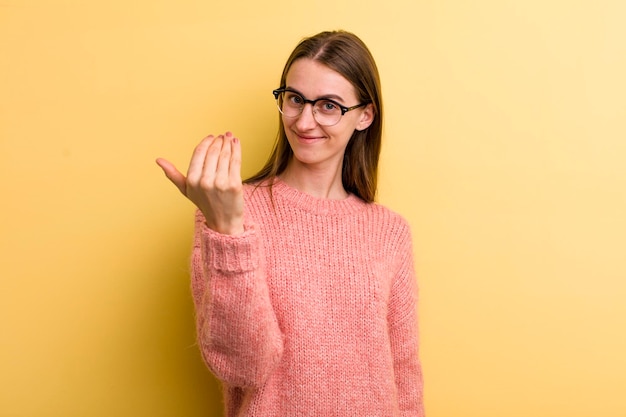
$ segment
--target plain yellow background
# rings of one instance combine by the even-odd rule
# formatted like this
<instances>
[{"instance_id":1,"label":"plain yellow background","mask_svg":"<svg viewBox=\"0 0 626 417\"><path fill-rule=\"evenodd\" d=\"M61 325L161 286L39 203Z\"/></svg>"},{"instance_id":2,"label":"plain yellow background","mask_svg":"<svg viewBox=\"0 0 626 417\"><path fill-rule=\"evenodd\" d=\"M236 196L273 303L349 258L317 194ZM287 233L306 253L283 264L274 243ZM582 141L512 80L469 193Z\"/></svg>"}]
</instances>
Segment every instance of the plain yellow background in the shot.
<instances>
[{"instance_id":1,"label":"plain yellow background","mask_svg":"<svg viewBox=\"0 0 626 417\"><path fill-rule=\"evenodd\" d=\"M168 183L153 160L163 155L185 169L193 147L204 135L232 130L243 142L246 176L260 167L272 144L278 123L272 93L289 52L303 36L338 27L355 32L369 45L380 67L387 115L379 201L404 215L412 223L421 293L421 351L426 381L426 406L429 417L626 417L626 4L621 0L478 0L292 2L140 0L134 1L7 0L0 2L0 336L0 417L142 416L218 416L221 412L219 386L201 362L195 343L187 264L191 240L193 207Z\"/></svg>"}]
</instances>

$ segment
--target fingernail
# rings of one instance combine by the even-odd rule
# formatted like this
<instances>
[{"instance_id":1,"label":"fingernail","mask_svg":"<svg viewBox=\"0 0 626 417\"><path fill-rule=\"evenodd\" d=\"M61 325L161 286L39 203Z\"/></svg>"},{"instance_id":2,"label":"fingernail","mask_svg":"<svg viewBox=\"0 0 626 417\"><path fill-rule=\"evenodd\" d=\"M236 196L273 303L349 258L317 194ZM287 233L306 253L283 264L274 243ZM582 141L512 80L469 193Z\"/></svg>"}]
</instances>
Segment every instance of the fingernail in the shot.
<instances>
[{"instance_id":1,"label":"fingernail","mask_svg":"<svg viewBox=\"0 0 626 417\"><path fill-rule=\"evenodd\" d=\"M233 136L232 135L232 133L230 132L226 132L226 136L229 137Z\"/></svg>"},{"instance_id":2,"label":"fingernail","mask_svg":"<svg viewBox=\"0 0 626 417\"><path fill-rule=\"evenodd\" d=\"M240 143L239 142L238 138L235 137L231 140L233 140L233 143L238 144L236 143Z\"/></svg>"}]
</instances>

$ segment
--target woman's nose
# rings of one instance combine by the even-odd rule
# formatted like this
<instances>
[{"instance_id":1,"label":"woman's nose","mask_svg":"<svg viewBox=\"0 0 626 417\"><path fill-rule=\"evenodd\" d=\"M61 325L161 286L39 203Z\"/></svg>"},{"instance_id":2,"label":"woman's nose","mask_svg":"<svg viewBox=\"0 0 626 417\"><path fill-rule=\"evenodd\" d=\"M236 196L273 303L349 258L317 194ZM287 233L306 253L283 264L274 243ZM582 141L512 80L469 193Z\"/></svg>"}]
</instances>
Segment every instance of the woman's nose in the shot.
<instances>
[{"instance_id":1,"label":"woman's nose","mask_svg":"<svg viewBox=\"0 0 626 417\"><path fill-rule=\"evenodd\" d=\"M306 130L312 128L314 128L317 124L314 113L315 111L313 107L310 103L306 103L301 113L298 117L296 124L299 130Z\"/></svg>"}]
</instances>

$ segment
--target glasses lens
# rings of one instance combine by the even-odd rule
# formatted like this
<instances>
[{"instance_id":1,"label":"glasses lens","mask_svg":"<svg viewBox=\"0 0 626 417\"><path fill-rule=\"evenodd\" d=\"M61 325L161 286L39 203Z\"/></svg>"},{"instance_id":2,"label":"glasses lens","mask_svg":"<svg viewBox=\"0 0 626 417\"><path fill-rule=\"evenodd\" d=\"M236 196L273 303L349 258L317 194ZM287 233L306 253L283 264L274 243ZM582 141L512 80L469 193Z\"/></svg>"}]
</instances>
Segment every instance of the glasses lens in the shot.
<instances>
[{"instance_id":1,"label":"glasses lens","mask_svg":"<svg viewBox=\"0 0 626 417\"><path fill-rule=\"evenodd\" d=\"M288 117L297 117L301 113L305 103L303 98L299 94L288 91L284 91L278 96L277 101L278 106L281 113Z\"/></svg>"},{"instance_id":2,"label":"glasses lens","mask_svg":"<svg viewBox=\"0 0 626 417\"><path fill-rule=\"evenodd\" d=\"M320 100L315 102L313 109L313 115L317 123L324 126L331 126L338 123L342 116L342 111L338 104L330 100ZM283 115L287 117L298 117L302 112L306 103L304 98L300 94L290 91L284 91L279 94L277 98L277 104L278 108Z\"/></svg>"},{"instance_id":3,"label":"glasses lens","mask_svg":"<svg viewBox=\"0 0 626 417\"><path fill-rule=\"evenodd\" d=\"M315 103L314 110L314 115L317 122L321 125L327 126L331 126L337 123L341 119L342 113L340 108L335 102L328 100L322 100Z\"/></svg>"}]
</instances>

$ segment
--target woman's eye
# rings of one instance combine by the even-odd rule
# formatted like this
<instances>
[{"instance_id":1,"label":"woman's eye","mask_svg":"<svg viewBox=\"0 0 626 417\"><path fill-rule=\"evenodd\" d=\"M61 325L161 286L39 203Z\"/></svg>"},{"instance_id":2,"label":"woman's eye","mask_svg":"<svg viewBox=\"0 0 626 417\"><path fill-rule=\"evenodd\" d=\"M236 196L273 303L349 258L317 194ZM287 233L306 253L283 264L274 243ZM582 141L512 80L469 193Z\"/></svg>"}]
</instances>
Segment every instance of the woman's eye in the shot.
<instances>
[{"instance_id":1,"label":"woman's eye","mask_svg":"<svg viewBox=\"0 0 626 417\"><path fill-rule=\"evenodd\" d=\"M326 112L332 112L337 110L338 108L338 106L334 103L330 101L323 101L321 104L321 109Z\"/></svg>"},{"instance_id":2,"label":"woman's eye","mask_svg":"<svg viewBox=\"0 0 626 417\"><path fill-rule=\"evenodd\" d=\"M286 96L288 102L289 102L296 105L300 105L304 102L302 97L296 94L291 93Z\"/></svg>"}]
</instances>

